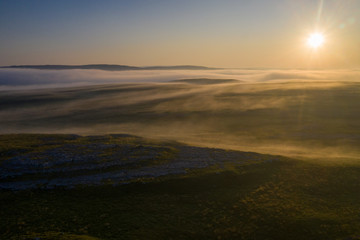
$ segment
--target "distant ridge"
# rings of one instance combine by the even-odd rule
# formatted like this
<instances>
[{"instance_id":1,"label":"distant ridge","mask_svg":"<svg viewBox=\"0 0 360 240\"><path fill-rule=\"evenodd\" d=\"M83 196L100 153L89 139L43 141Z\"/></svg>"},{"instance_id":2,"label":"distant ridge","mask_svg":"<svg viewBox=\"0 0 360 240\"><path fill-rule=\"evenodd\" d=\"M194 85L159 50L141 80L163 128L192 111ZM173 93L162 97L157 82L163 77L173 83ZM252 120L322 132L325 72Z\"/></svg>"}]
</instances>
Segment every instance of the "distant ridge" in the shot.
<instances>
[{"instance_id":1,"label":"distant ridge","mask_svg":"<svg viewBox=\"0 0 360 240\"><path fill-rule=\"evenodd\" d=\"M211 68L200 66L187 65L167 66L157 66L141 67L122 65L99 64L90 64L88 65L20 65L4 66L0 67L1 68L15 68L28 69L51 70L60 70L83 69L91 69L111 71L118 71L139 70L203 70L218 69L216 68Z\"/></svg>"},{"instance_id":2,"label":"distant ridge","mask_svg":"<svg viewBox=\"0 0 360 240\"><path fill-rule=\"evenodd\" d=\"M231 83L237 83L242 82L241 80L231 79L218 79L200 78L196 78L194 79L184 79L174 80L171 82L176 83L181 83L198 84L202 85L209 84L214 84Z\"/></svg>"}]
</instances>

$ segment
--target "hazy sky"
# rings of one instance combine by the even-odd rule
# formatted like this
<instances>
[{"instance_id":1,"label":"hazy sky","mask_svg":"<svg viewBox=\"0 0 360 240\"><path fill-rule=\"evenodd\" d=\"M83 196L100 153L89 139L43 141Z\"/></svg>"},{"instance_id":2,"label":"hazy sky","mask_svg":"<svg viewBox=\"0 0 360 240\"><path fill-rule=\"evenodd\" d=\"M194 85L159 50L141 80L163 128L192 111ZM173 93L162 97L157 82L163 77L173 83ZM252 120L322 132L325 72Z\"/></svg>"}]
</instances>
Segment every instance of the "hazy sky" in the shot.
<instances>
[{"instance_id":1,"label":"hazy sky","mask_svg":"<svg viewBox=\"0 0 360 240\"><path fill-rule=\"evenodd\" d=\"M144 66L151 65L177 65L186 64L219 67L293 67L297 68L310 67L360 67L360 0L354 0L242 0L142 0L60 0L0 0L0 65L29 64L81 64L104 63ZM313 50L306 45L307 36L316 29L324 34L326 39L325 44L319 49Z\"/></svg>"}]
</instances>

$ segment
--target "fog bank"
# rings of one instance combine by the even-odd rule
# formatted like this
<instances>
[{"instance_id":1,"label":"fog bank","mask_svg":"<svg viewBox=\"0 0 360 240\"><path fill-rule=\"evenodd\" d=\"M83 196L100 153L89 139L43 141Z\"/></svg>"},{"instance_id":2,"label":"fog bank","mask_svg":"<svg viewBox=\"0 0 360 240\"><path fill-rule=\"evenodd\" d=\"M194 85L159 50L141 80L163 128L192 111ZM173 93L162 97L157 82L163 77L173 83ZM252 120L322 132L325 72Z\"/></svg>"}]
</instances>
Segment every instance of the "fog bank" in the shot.
<instances>
[{"instance_id":1,"label":"fog bank","mask_svg":"<svg viewBox=\"0 0 360 240\"><path fill-rule=\"evenodd\" d=\"M88 134L127 133L146 137L171 139L198 145L294 156L360 157L360 111L360 76L357 70L308 71L300 70L273 70L255 69L241 70L237 69L197 71L135 71L111 72L96 70L63 70L59 71L35 70L16 70L0 69L0 76L0 133L16 133L31 132Z\"/></svg>"}]
</instances>

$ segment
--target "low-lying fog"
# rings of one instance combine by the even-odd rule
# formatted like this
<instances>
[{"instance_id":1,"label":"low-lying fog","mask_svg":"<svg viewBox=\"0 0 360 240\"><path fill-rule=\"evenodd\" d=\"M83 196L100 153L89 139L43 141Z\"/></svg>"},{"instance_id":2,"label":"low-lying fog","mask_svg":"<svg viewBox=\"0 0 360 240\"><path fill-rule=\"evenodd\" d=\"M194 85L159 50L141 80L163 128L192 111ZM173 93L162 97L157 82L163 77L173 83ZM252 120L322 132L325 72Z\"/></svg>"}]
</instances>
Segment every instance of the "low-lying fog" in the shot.
<instances>
[{"instance_id":1,"label":"low-lying fog","mask_svg":"<svg viewBox=\"0 0 360 240\"><path fill-rule=\"evenodd\" d=\"M146 137L171 139L197 145L293 156L326 157L349 157L360 158L360 70L286 70L255 69L189 70L150 70L128 71L74 70L48 70L0 69L0 133L46 132L51 133L101 134L108 133L128 133Z\"/></svg>"}]
</instances>

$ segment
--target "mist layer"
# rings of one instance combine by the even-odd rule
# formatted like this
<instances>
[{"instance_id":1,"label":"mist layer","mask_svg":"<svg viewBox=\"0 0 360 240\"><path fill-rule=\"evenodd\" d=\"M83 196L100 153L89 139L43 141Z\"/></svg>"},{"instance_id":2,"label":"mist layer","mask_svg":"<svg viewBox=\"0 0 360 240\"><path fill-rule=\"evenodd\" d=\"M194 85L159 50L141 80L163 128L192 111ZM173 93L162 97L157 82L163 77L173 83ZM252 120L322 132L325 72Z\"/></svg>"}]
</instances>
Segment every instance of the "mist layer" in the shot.
<instances>
[{"instance_id":1,"label":"mist layer","mask_svg":"<svg viewBox=\"0 0 360 240\"><path fill-rule=\"evenodd\" d=\"M360 116L360 73L356 70L318 71L264 69L189 71L140 71L112 72L89 70L52 71L34 70L14 70L2 69L0 75L0 133L11 133L36 132L91 134L126 133L155 138L163 138L186 142L197 145L297 156L320 156L356 158L360 157L360 124L358 120Z\"/></svg>"}]
</instances>

